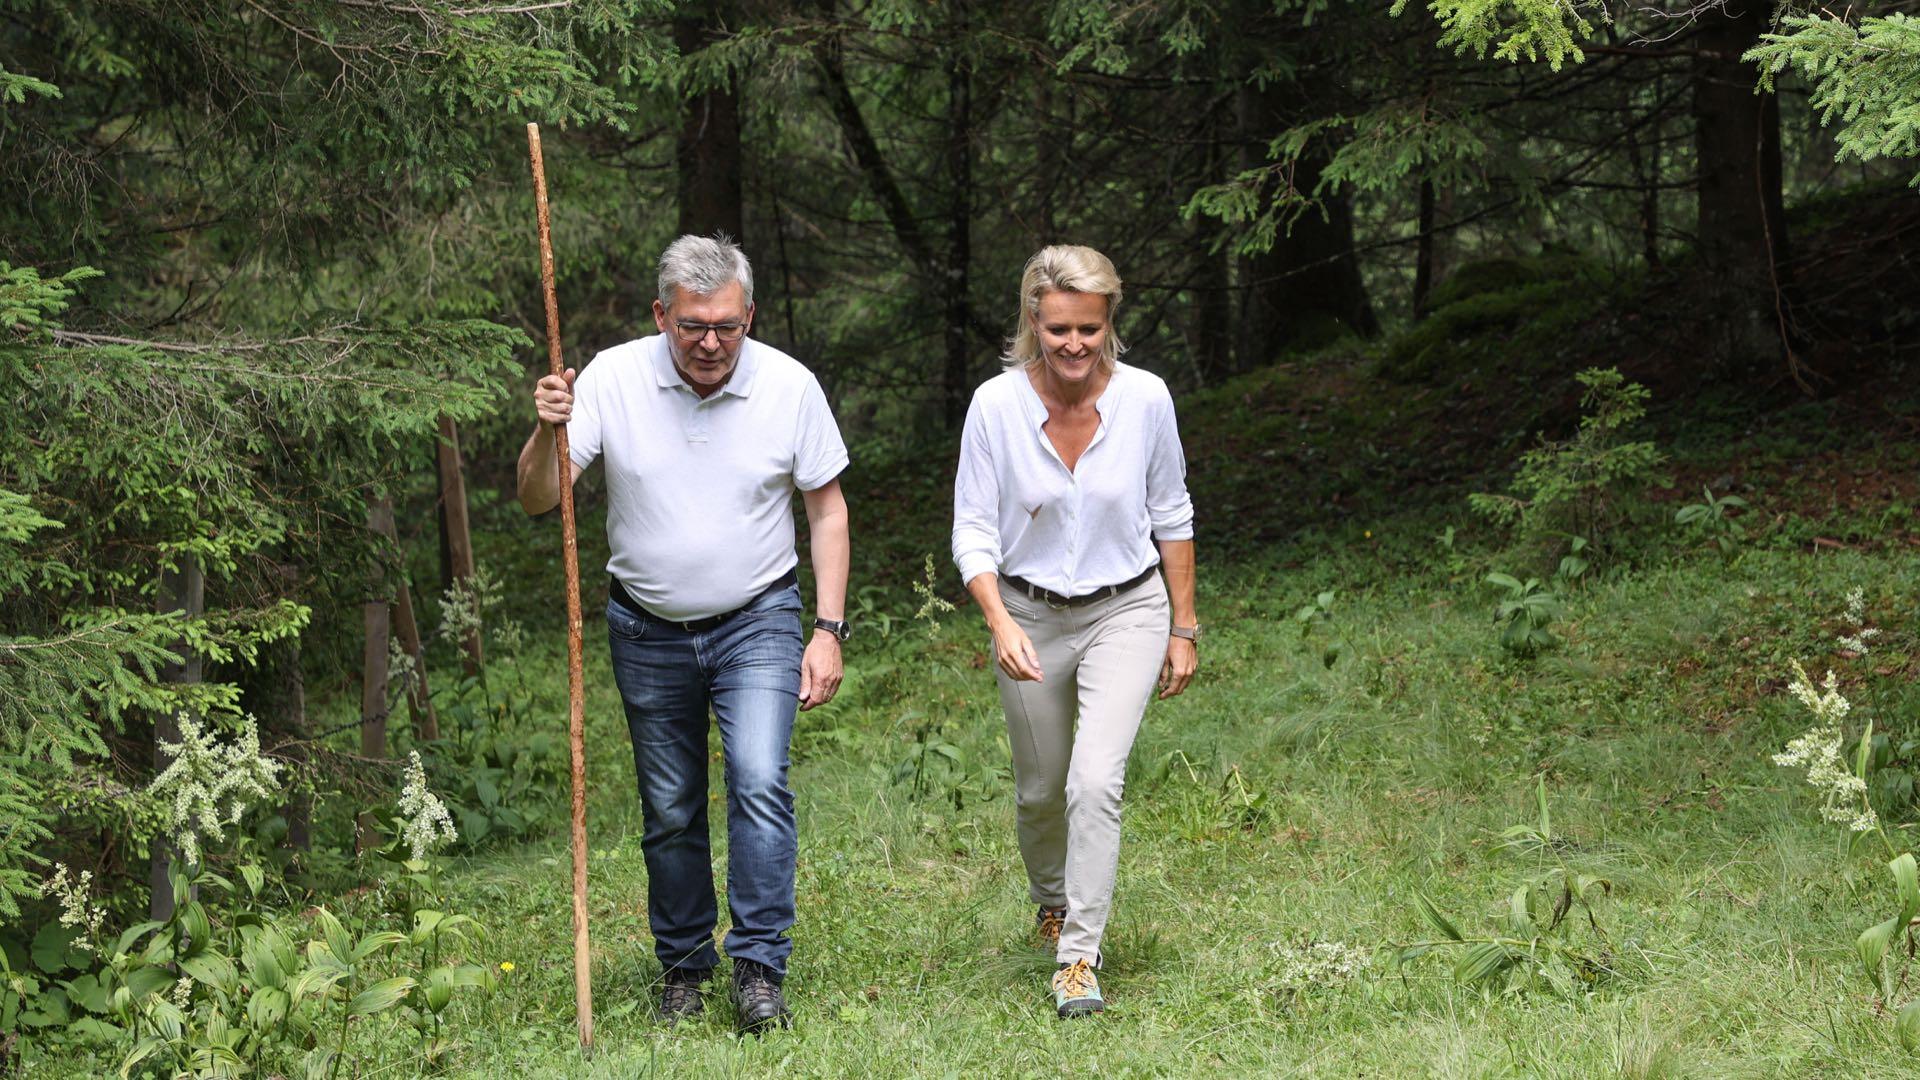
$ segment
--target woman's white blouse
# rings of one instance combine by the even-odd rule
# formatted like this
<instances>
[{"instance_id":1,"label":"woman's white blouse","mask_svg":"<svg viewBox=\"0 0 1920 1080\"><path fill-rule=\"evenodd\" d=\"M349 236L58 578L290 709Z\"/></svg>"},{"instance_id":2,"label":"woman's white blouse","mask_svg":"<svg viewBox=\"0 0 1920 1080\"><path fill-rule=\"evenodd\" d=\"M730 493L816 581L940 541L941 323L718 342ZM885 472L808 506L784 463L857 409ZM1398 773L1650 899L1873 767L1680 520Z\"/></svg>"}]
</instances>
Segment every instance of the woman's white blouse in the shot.
<instances>
[{"instance_id":1,"label":"woman's white blouse","mask_svg":"<svg viewBox=\"0 0 1920 1080\"><path fill-rule=\"evenodd\" d=\"M1045 434L1046 408L1023 369L1009 370L981 385L974 395L964 426L956 484L951 554L964 582L986 572L1014 575L1059 594L1074 596L1132 579L1157 561L1156 540L1191 540L1193 515L1171 395L1162 379L1144 370L1119 363L1096 405L1099 427L1073 470L1069 471Z\"/></svg>"}]
</instances>

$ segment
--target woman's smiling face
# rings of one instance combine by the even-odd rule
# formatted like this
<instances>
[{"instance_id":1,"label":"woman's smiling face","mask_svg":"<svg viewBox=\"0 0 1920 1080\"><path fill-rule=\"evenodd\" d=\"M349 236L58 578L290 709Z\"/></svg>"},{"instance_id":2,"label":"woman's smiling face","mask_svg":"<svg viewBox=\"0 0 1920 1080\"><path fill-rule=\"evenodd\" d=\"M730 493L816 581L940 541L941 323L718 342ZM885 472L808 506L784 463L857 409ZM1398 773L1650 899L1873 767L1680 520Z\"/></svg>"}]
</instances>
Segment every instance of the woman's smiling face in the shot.
<instances>
[{"instance_id":1,"label":"woman's smiling face","mask_svg":"<svg viewBox=\"0 0 1920 1080\"><path fill-rule=\"evenodd\" d=\"M1099 367L1109 329L1106 297L1101 294L1050 289L1042 295L1033 321L1043 360L1058 378L1073 383L1084 381Z\"/></svg>"}]
</instances>

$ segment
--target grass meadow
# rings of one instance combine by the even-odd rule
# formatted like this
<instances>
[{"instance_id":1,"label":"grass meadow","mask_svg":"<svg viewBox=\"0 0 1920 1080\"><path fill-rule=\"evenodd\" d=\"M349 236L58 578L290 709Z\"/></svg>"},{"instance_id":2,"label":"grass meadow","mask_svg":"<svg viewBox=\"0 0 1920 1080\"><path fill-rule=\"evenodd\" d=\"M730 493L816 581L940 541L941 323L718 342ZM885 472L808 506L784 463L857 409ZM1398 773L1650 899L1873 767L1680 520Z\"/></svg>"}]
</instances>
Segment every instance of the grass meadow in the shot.
<instances>
[{"instance_id":1,"label":"grass meadow","mask_svg":"<svg viewBox=\"0 0 1920 1080\"><path fill-rule=\"evenodd\" d=\"M1768 758L1808 724L1783 685L1790 659L1840 672L1857 716L1903 731L1915 714L1911 601L1920 569L1907 553L1750 551L1729 568L1715 555L1689 553L1576 590L1562 625L1565 646L1529 662L1503 656L1477 574L1402 562L1361 535L1326 555L1268 569L1209 567L1201 607L1209 628L1200 680L1185 697L1150 709L1129 773L1123 856L1104 979L1112 1010L1100 1019L1065 1024L1052 1015L1014 837L1004 732L976 618L962 610L933 631L908 618L852 647L849 685L834 705L803 716L794 743L801 840L790 1033L741 1040L720 998L700 1021L665 1029L649 1015L654 978L631 761L600 642L589 647L592 873L598 1047L589 1060L574 1049L565 836L457 863L445 879L453 904L489 925L492 959L514 964L494 997L465 1006L477 1014L457 1071L470 1076L1595 1076L1895 1076L1913 1067L1853 954L1853 938L1893 903L1883 859L1848 854L1844 830L1818 820L1816 794ZM1496 928L1516 887L1555 864L1611 882L1588 922L1567 920L1569 941L1604 968L1566 993L1516 977L1501 988L1462 986L1452 976L1457 946L1395 965L1397 947L1435 937L1416 906L1423 893L1470 937ZM1883 635L1865 658L1835 654L1846 593L1860 588ZM1365 956L1352 975L1315 977L1297 962L1314 943L1339 943ZM1543 779L1554 840L1529 852L1499 845L1505 828L1534 820ZM1331 588L1332 605L1304 634L1293 612ZM526 652L515 663L557 674L557 657Z\"/></svg>"}]
</instances>

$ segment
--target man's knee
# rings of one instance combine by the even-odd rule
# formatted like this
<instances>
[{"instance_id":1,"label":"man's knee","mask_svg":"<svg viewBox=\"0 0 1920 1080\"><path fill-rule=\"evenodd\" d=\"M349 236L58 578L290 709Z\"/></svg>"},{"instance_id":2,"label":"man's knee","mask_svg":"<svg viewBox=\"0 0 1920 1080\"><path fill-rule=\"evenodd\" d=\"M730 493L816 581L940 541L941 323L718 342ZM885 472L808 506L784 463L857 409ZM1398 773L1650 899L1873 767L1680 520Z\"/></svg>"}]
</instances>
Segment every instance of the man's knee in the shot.
<instances>
[{"instance_id":1,"label":"man's knee","mask_svg":"<svg viewBox=\"0 0 1920 1080\"><path fill-rule=\"evenodd\" d=\"M696 827L704 835L704 792L696 787L661 783L643 784L641 791L645 838L652 839L676 836Z\"/></svg>"}]
</instances>

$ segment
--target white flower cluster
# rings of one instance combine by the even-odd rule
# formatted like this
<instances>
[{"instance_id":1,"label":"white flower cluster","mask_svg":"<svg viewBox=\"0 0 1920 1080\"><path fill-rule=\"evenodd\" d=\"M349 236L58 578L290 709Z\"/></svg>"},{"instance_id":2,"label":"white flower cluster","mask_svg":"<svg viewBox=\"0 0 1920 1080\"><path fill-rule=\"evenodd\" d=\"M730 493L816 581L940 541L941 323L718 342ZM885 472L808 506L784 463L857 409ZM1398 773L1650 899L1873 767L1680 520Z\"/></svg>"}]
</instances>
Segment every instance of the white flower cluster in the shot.
<instances>
[{"instance_id":1,"label":"white flower cluster","mask_svg":"<svg viewBox=\"0 0 1920 1080\"><path fill-rule=\"evenodd\" d=\"M177 743L161 742L161 748L173 761L150 785L148 793L163 801L169 838L190 864L199 862L201 839L222 840L226 826L237 824L252 803L271 799L282 766L261 756L257 724L252 717L246 717L235 741L222 744L190 714L183 713L177 718L182 739Z\"/></svg>"},{"instance_id":2,"label":"white flower cluster","mask_svg":"<svg viewBox=\"0 0 1920 1080\"><path fill-rule=\"evenodd\" d=\"M1854 832L1868 832L1879 826L1877 816L1866 800L1866 779L1853 773L1844 763L1841 725L1851 705L1837 690L1837 677L1829 670L1822 687L1817 689L1798 662L1792 664L1795 677L1789 691L1814 714L1815 726L1791 741L1784 752L1772 756L1776 766L1805 768L1807 782L1823 795L1822 818L1829 822L1846 825Z\"/></svg>"},{"instance_id":3,"label":"white flower cluster","mask_svg":"<svg viewBox=\"0 0 1920 1080\"><path fill-rule=\"evenodd\" d=\"M1371 957L1370 950L1337 942L1277 942L1271 946L1280 954L1279 980L1283 986L1292 989L1301 989L1311 986L1329 986L1358 976L1365 968Z\"/></svg>"},{"instance_id":4,"label":"white flower cluster","mask_svg":"<svg viewBox=\"0 0 1920 1080\"><path fill-rule=\"evenodd\" d=\"M409 843L413 860L423 860L436 848L457 839L457 834L446 806L429 789L423 765L418 751L410 753L397 808L403 820L401 835Z\"/></svg>"},{"instance_id":5,"label":"white flower cluster","mask_svg":"<svg viewBox=\"0 0 1920 1080\"><path fill-rule=\"evenodd\" d=\"M494 641L504 655L511 657L519 651L525 639L524 628L516 620L505 618L498 621L493 633Z\"/></svg>"},{"instance_id":6,"label":"white flower cluster","mask_svg":"<svg viewBox=\"0 0 1920 1080\"><path fill-rule=\"evenodd\" d=\"M81 929L81 934L73 941L73 947L90 952L106 916L105 908L88 903L92 877L91 871L82 871L74 876L64 864L55 863L55 875L40 885L40 896L55 898L61 910L58 923L64 927Z\"/></svg>"},{"instance_id":7,"label":"white flower cluster","mask_svg":"<svg viewBox=\"0 0 1920 1080\"><path fill-rule=\"evenodd\" d=\"M442 621L439 633L443 640L458 642L482 628L488 611L500 602L500 586L483 571L477 571L469 578L456 581L443 595L441 602Z\"/></svg>"},{"instance_id":8,"label":"white flower cluster","mask_svg":"<svg viewBox=\"0 0 1920 1080\"><path fill-rule=\"evenodd\" d=\"M420 675L414 656L402 646L396 635L388 638L389 655L388 659L389 697L395 700L413 694L417 686Z\"/></svg>"},{"instance_id":9,"label":"white flower cluster","mask_svg":"<svg viewBox=\"0 0 1920 1080\"><path fill-rule=\"evenodd\" d=\"M1862 655L1869 651L1869 642L1880 634L1880 629L1865 625L1865 602L1864 589L1856 587L1847 595L1847 608L1843 618L1852 628L1850 633L1841 635L1837 640L1841 648Z\"/></svg>"},{"instance_id":10,"label":"white flower cluster","mask_svg":"<svg viewBox=\"0 0 1920 1080\"><path fill-rule=\"evenodd\" d=\"M952 603L939 596L935 590L936 573L932 553L925 555L922 580L912 582L912 588L922 601L920 608L914 613L914 618L927 621L929 635L937 634L940 628L940 615L953 613L956 609Z\"/></svg>"}]
</instances>

